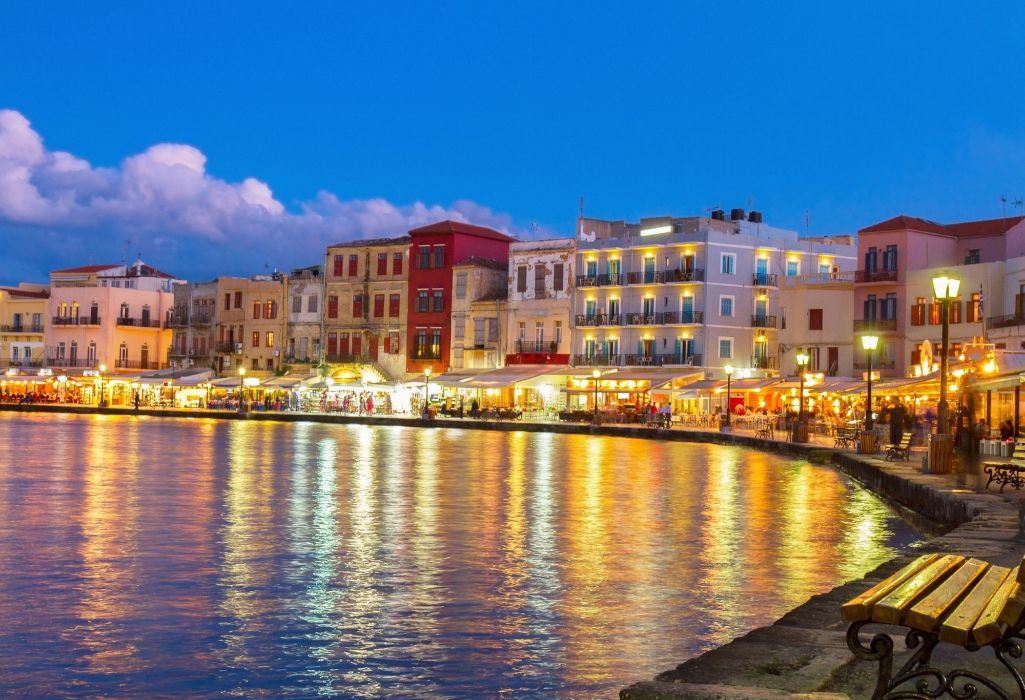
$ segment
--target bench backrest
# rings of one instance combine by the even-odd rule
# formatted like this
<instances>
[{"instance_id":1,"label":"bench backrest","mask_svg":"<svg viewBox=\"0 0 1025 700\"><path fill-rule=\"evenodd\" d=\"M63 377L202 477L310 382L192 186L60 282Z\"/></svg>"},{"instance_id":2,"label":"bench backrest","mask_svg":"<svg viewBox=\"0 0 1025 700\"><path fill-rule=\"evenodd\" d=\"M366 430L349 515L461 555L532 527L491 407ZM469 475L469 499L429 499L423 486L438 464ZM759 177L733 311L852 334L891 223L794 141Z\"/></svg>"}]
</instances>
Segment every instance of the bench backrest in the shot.
<instances>
[{"instance_id":1,"label":"bench backrest","mask_svg":"<svg viewBox=\"0 0 1025 700\"><path fill-rule=\"evenodd\" d=\"M904 432L902 436L899 446L903 448L909 447L912 439L912 434L908 432Z\"/></svg>"}]
</instances>

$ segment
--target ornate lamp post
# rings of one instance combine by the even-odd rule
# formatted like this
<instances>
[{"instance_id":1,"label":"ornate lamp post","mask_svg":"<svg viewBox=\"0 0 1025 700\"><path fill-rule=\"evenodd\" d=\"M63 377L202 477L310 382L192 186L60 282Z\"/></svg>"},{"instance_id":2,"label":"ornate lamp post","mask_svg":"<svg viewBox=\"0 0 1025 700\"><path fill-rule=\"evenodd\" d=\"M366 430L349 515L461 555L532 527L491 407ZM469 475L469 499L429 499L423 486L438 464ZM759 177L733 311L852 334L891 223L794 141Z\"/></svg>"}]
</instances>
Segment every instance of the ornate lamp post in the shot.
<instances>
[{"instance_id":1,"label":"ornate lamp post","mask_svg":"<svg viewBox=\"0 0 1025 700\"><path fill-rule=\"evenodd\" d=\"M599 379L601 375L601 371L595 368L592 373L594 384L594 394L593 398L594 408L592 419L592 424L597 424L598 414L598 389Z\"/></svg>"},{"instance_id":2,"label":"ornate lamp post","mask_svg":"<svg viewBox=\"0 0 1025 700\"><path fill-rule=\"evenodd\" d=\"M728 431L731 429L731 379L734 371L734 367L728 364L722 369L727 379L726 406L726 412L724 425L724 429Z\"/></svg>"},{"instance_id":3,"label":"ornate lamp post","mask_svg":"<svg viewBox=\"0 0 1025 700\"><path fill-rule=\"evenodd\" d=\"M238 370L240 377L240 388L238 412L240 414L244 414L244 390L246 370L244 366L240 366Z\"/></svg>"},{"instance_id":4,"label":"ornate lamp post","mask_svg":"<svg viewBox=\"0 0 1025 700\"><path fill-rule=\"evenodd\" d=\"M424 418L430 418L429 403L429 380L431 373L431 367L425 367L424 372L425 379L424 386L424 405L422 414Z\"/></svg>"},{"instance_id":5,"label":"ornate lamp post","mask_svg":"<svg viewBox=\"0 0 1025 700\"><path fill-rule=\"evenodd\" d=\"M98 370L99 368L99 400L98 405L103 408L104 402L103 375L107 369L105 364L100 364Z\"/></svg>"},{"instance_id":6,"label":"ornate lamp post","mask_svg":"<svg viewBox=\"0 0 1025 700\"><path fill-rule=\"evenodd\" d=\"M867 386L866 407L865 430L870 432L873 428L872 403L872 359L873 353L878 346L879 337L874 335L864 335L861 339L863 349L865 350L867 359Z\"/></svg>"},{"instance_id":7,"label":"ornate lamp post","mask_svg":"<svg viewBox=\"0 0 1025 700\"><path fill-rule=\"evenodd\" d=\"M947 385L949 326L949 302L958 296L960 279L942 273L932 279L935 297L941 304L941 321L942 325L941 346L940 389L937 434L947 434L949 425L947 403Z\"/></svg>"},{"instance_id":8,"label":"ornate lamp post","mask_svg":"<svg viewBox=\"0 0 1025 700\"><path fill-rule=\"evenodd\" d=\"M810 358L806 351L800 350L796 356L796 360L800 377L799 401L798 422L803 422L804 418L803 414L805 402L804 397L804 390L805 372Z\"/></svg>"}]
</instances>

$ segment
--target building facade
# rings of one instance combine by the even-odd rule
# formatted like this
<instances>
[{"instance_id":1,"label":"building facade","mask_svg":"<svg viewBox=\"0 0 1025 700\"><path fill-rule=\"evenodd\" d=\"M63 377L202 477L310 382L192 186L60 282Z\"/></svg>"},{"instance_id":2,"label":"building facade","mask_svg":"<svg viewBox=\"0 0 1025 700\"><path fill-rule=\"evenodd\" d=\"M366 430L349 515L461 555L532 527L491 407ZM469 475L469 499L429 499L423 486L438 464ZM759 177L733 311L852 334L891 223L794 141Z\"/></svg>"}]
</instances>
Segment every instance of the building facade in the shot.
<instances>
[{"instance_id":1,"label":"building facade","mask_svg":"<svg viewBox=\"0 0 1025 700\"><path fill-rule=\"evenodd\" d=\"M169 364L173 367L213 367L215 348L214 330L217 319L217 282L185 283L174 286L173 308L169 323L173 335L168 357Z\"/></svg>"},{"instance_id":2,"label":"building facade","mask_svg":"<svg viewBox=\"0 0 1025 700\"><path fill-rule=\"evenodd\" d=\"M410 302L407 322L408 350L406 354L406 373L422 375L428 367L435 375L446 371L451 365L453 274L453 265L469 258L493 260L507 266L509 246L514 239L488 228L451 221L443 221L410 231L410 266L407 292Z\"/></svg>"},{"instance_id":3,"label":"building facade","mask_svg":"<svg viewBox=\"0 0 1025 700\"><path fill-rule=\"evenodd\" d=\"M215 325L214 368L222 374L237 373L242 366L255 377L268 376L275 373L283 364L287 330L287 276L280 272L269 275L259 275L249 278L223 277L216 280L217 309Z\"/></svg>"},{"instance_id":4,"label":"building facade","mask_svg":"<svg viewBox=\"0 0 1025 700\"><path fill-rule=\"evenodd\" d=\"M797 375L797 354L802 351L809 356L808 371L829 376L854 377L854 340L852 333L854 298L853 288L854 271L813 273L781 278L780 300L781 314L779 340L780 373L785 376Z\"/></svg>"},{"instance_id":5,"label":"building facade","mask_svg":"<svg viewBox=\"0 0 1025 700\"><path fill-rule=\"evenodd\" d=\"M105 365L109 370L126 371L164 368L172 334L167 325L173 304L173 286L181 281L140 261L128 266L119 264L86 266L55 271L50 274L49 322L44 332L48 364L53 367L70 368L100 368Z\"/></svg>"},{"instance_id":6,"label":"building facade","mask_svg":"<svg viewBox=\"0 0 1025 700\"><path fill-rule=\"evenodd\" d=\"M339 365L375 365L385 377L403 378L405 374L406 323L409 270L409 236L393 238L350 241L328 247L326 255L324 328L323 345L326 362L337 369Z\"/></svg>"},{"instance_id":7,"label":"building facade","mask_svg":"<svg viewBox=\"0 0 1025 700\"><path fill-rule=\"evenodd\" d=\"M659 217L643 219L638 223L579 218L576 260L573 361L574 365L625 366L685 365L715 370L730 364L749 376L777 373L780 324L780 279L809 273L828 274L854 269L855 249L851 237L799 237L796 232L764 225L761 213L733 209L729 219L717 209L711 217Z\"/></svg>"},{"instance_id":8,"label":"building facade","mask_svg":"<svg viewBox=\"0 0 1025 700\"><path fill-rule=\"evenodd\" d=\"M453 278L451 308L452 337L450 341L451 353L450 369L479 369L500 367L504 365L503 325L506 316L507 278L507 263L472 257L452 266Z\"/></svg>"},{"instance_id":9,"label":"building facade","mask_svg":"<svg viewBox=\"0 0 1025 700\"><path fill-rule=\"evenodd\" d=\"M506 364L545 364L568 365L571 352L571 321L576 242L572 239L554 239L539 241L521 241L510 245L507 287L508 291L508 323L505 338Z\"/></svg>"},{"instance_id":10,"label":"building facade","mask_svg":"<svg viewBox=\"0 0 1025 700\"><path fill-rule=\"evenodd\" d=\"M860 230L858 240L859 269L855 279L855 317L853 327L855 334L873 333L881 337L872 368L878 368L883 376L907 376L920 361L923 341L928 339L933 347L938 347L940 334L940 305L934 298L931 280L938 271L959 276L961 281L959 298L950 303L950 354L956 357L961 345L984 334L984 299L990 299L991 309L1004 298L1003 277L998 270L1005 260L1025 255L1025 217L1011 217L999 219L945 224L902 215ZM862 367L867 363L863 351L857 348L855 366Z\"/></svg>"},{"instance_id":11,"label":"building facade","mask_svg":"<svg viewBox=\"0 0 1025 700\"><path fill-rule=\"evenodd\" d=\"M48 304L49 290L47 286L27 283L22 283L15 287L0 287L0 367L13 367L36 368L44 366L45 356L44 330Z\"/></svg>"},{"instance_id":12,"label":"building facade","mask_svg":"<svg viewBox=\"0 0 1025 700\"><path fill-rule=\"evenodd\" d=\"M321 265L292 270L288 279L288 331L285 361L291 365L297 364L316 365L321 361L321 349L320 340L322 331L324 282Z\"/></svg>"}]
</instances>

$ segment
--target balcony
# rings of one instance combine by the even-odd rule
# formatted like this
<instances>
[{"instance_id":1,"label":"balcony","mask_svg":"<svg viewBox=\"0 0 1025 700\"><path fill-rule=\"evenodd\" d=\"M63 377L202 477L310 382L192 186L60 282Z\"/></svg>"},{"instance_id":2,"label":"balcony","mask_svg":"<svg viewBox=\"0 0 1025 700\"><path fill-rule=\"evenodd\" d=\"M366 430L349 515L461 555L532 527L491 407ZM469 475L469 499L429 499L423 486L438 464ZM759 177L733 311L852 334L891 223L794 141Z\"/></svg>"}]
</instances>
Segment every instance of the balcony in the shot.
<instances>
[{"instance_id":1,"label":"balcony","mask_svg":"<svg viewBox=\"0 0 1025 700\"><path fill-rule=\"evenodd\" d=\"M856 276L854 271L846 271L842 272L815 273L789 276L784 276L783 281L784 286L817 285L842 284L848 284L854 282Z\"/></svg>"},{"instance_id":2,"label":"balcony","mask_svg":"<svg viewBox=\"0 0 1025 700\"><path fill-rule=\"evenodd\" d=\"M99 316L57 316L52 318L52 324L55 326L69 326L92 325L100 325L101 321Z\"/></svg>"},{"instance_id":3,"label":"balcony","mask_svg":"<svg viewBox=\"0 0 1025 700\"><path fill-rule=\"evenodd\" d=\"M770 369L776 369L776 358L772 357L760 357L756 356L751 358L751 369L758 369L766 370Z\"/></svg>"},{"instance_id":4,"label":"balcony","mask_svg":"<svg viewBox=\"0 0 1025 700\"><path fill-rule=\"evenodd\" d=\"M986 324L987 329L1005 328L1025 325L1025 317L1019 314L1013 314L1011 315L998 316L988 318Z\"/></svg>"},{"instance_id":5,"label":"balcony","mask_svg":"<svg viewBox=\"0 0 1025 700\"><path fill-rule=\"evenodd\" d=\"M222 342L224 341L215 344L214 348L216 353L223 354L241 354L241 342L237 343L233 341Z\"/></svg>"},{"instance_id":6,"label":"balcony","mask_svg":"<svg viewBox=\"0 0 1025 700\"><path fill-rule=\"evenodd\" d=\"M471 344L464 345L464 350L488 350L497 349L497 340L476 340Z\"/></svg>"},{"instance_id":7,"label":"balcony","mask_svg":"<svg viewBox=\"0 0 1025 700\"><path fill-rule=\"evenodd\" d=\"M640 354L628 354L624 355L612 354L574 355L572 359L573 366L578 367L625 366L666 366L671 365L700 367L704 357L699 354L665 353L648 355Z\"/></svg>"},{"instance_id":8,"label":"balcony","mask_svg":"<svg viewBox=\"0 0 1025 700\"><path fill-rule=\"evenodd\" d=\"M0 326L0 332L11 333L42 333L44 328L40 325L30 326L22 324L20 325L6 325Z\"/></svg>"},{"instance_id":9,"label":"balcony","mask_svg":"<svg viewBox=\"0 0 1025 700\"><path fill-rule=\"evenodd\" d=\"M441 349L433 350L429 347L418 347L414 346L410 355L410 359L414 361L436 361L442 359Z\"/></svg>"},{"instance_id":10,"label":"balcony","mask_svg":"<svg viewBox=\"0 0 1025 700\"><path fill-rule=\"evenodd\" d=\"M668 270L663 273L663 281L667 283L676 283L699 282L704 281L705 275L703 269L682 270Z\"/></svg>"},{"instance_id":11,"label":"balcony","mask_svg":"<svg viewBox=\"0 0 1025 700\"><path fill-rule=\"evenodd\" d=\"M40 368L44 366L44 363L42 359L31 359L27 360L23 359L9 359L5 358L0 360L0 368L22 368L27 369Z\"/></svg>"},{"instance_id":12,"label":"balcony","mask_svg":"<svg viewBox=\"0 0 1025 700\"><path fill-rule=\"evenodd\" d=\"M516 354L528 353L553 353L557 352L559 343L553 340L517 340L514 344Z\"/></svg>"},{"instance_id":13,"label":"balcony","mask_svg":"<svg viewBox=\"0 0 1025 700\"><path fill-rule=\"evenodd\" d=\"M578 327L617 326L622 325L622 316L617 314L612 315L602 314L585 315L581 314L575 316L575 325Z\"/></svg>"},{"instance_id":14,"label":"balcony","mask_svg":"<svg viewBox=\"0 0 1025 700\"><path fill-rule=\"evenodd\" d=\"M576 280L576 287L594 287L651 284L702 282L705 277L703 269L694 269L690 270L676 269L671 270L644 272L634 272L614 274L592 275L577 275Z\"/></svg>"},{"instance_id":15,"label":"balcony","mask_svg":"<svg viewBox=\"0 0 1025 700\"><path fill-rule=\"evenodd\" d=\"M756 314L751 316L751 327L756 328L766 328L773 329L777 328L777 317L761 314Z\"/></svg>"},{"instance_id":16,"label":"balcony","mask_svg":"<svg viewBox=\"0 0 1025 700\"><path fill-rule=\"evenodd\" d=\"M769 287L778 287L778 275L773 273L754 273L752 277L752 286Z\"/></svg>"},{"instance_id":17,"label":"balcony","mask_svg":"<svg viewBox=\"0 0 1025 700\"><path fill-rule=\"evenodd\" d=\"M898 274L896 270L858 270L855 274L854 281L857 283L894 283L898 281Z\"/></svg>"},{"instance_id":18,"label":"balcony","mask_svg":"<svg viewBox=\"0 0 1025 700\"><path fill-rule=\"evenodd\" d=\"M47 366L55 368L95 368L99 365L95 359L91 360L84 358L50 358L47 362Z\"/></svg>"},{"instance_id":19,"label":"balcony","mask_svg":"<svg viewBox=\"0 0 1025 700\"><path fill-rule=\"evenodd\" d=\"M118 316L115 324L120 327L128 327L150 329L159 329L162 325L160 321L149 318L138 318L124 317Z\"/></svg>"},{"instance_id":20,"label":"balcony","mask_svg":"<svg viewBox=\"0 0 1025 700\"><path fill-rule=\"evenodd\" d=\"M894 369L896 364L894 359L884 359L880 360L874 360L871 364L873 370L883 370ZM854 369L859 370L868 370L868 364L866 360L855 360L853 364Z\"/></svg>"},{"instance_id":21,"label":"balcony","mask_svg":"<svg viewBox=\"0 0 1025 700\"><path fill-rule=\"evenodd\" d=\"M115 364L116 367L120 369L129 369L154 370L166 368L166 363L162 363L154 361L130 360L126 360L118 359Z\"/></svg>"},{"instance_id":22,"label":"balcony","mask_svg":"<svg viewBox=\"0 0 1025 700\"><path fill-rule=\"evenodd\" d=\"M870 331L889 332L896 331L896 319L855 319L853 322L853 328L854 332Z\"/></svg>"},{"instance_id":23,"label":"balcony","mask_svg":"<svg viewBox=\"0 0 1025 700\"><path fill-rule=\"evenodd\" d=\"M168 327L174 327L203 326L207 326L211 324L213 318L212 313L195 313L191 314L185 313L172 313L168 322Z\"/></svg>"},{"instance_id":24,"label":"balcony","mask_svg":"<svg viewBox=\"0 0 1025 700\"><path fill-rule=\"evenodd\" d=\"M577 367L602 366L617 366L621 365L621 357L618 355L598 354L592 355L574 355L572 364Z\"/></svg>"}]
</instances>

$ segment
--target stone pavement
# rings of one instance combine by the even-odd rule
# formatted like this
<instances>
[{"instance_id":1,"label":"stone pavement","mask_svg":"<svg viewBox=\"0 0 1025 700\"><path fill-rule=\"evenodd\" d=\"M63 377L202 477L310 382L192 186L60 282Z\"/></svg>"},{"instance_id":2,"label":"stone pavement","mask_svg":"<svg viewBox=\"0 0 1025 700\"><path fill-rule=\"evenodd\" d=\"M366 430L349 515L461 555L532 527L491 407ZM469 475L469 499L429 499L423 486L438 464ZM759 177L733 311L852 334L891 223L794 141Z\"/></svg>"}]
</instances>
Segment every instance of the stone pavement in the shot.
<instances>
[{"instance_id":1,"label":"stone pavement","mask_svg":"<svg viewBox=\"0 0 1025 700\"><path fill-rule=\"evenodd\" d=\"M856 660L846 646L844 625L840 619L840 606L906 564L910 556L890 561L864 577L812 598L772 625L755 630L733 642L689 660L649 681L635 684L621 691L621 699L802 698L870 698L877 668L871 662ZM954 525L947 533L928 540L921 550L966 554L1010 567L1020 564L1025 545L1019 531L1019 515L1025 494L1008 488L1003 495L983 489L985 479L971 474L927 475L921 472L921 451L916 452L909 463L887 462L880 456L837 454L839 466L878 492L938 522ZM972 654L942 643L933 655L934 666L947 669L967 667L1000 680L1010 689L1009 677L988 648ZM891 628L897 651L905 648L900 628ZM905 653L895 658L895 669L909 656Z\"/></svg>"}]
</instances>

